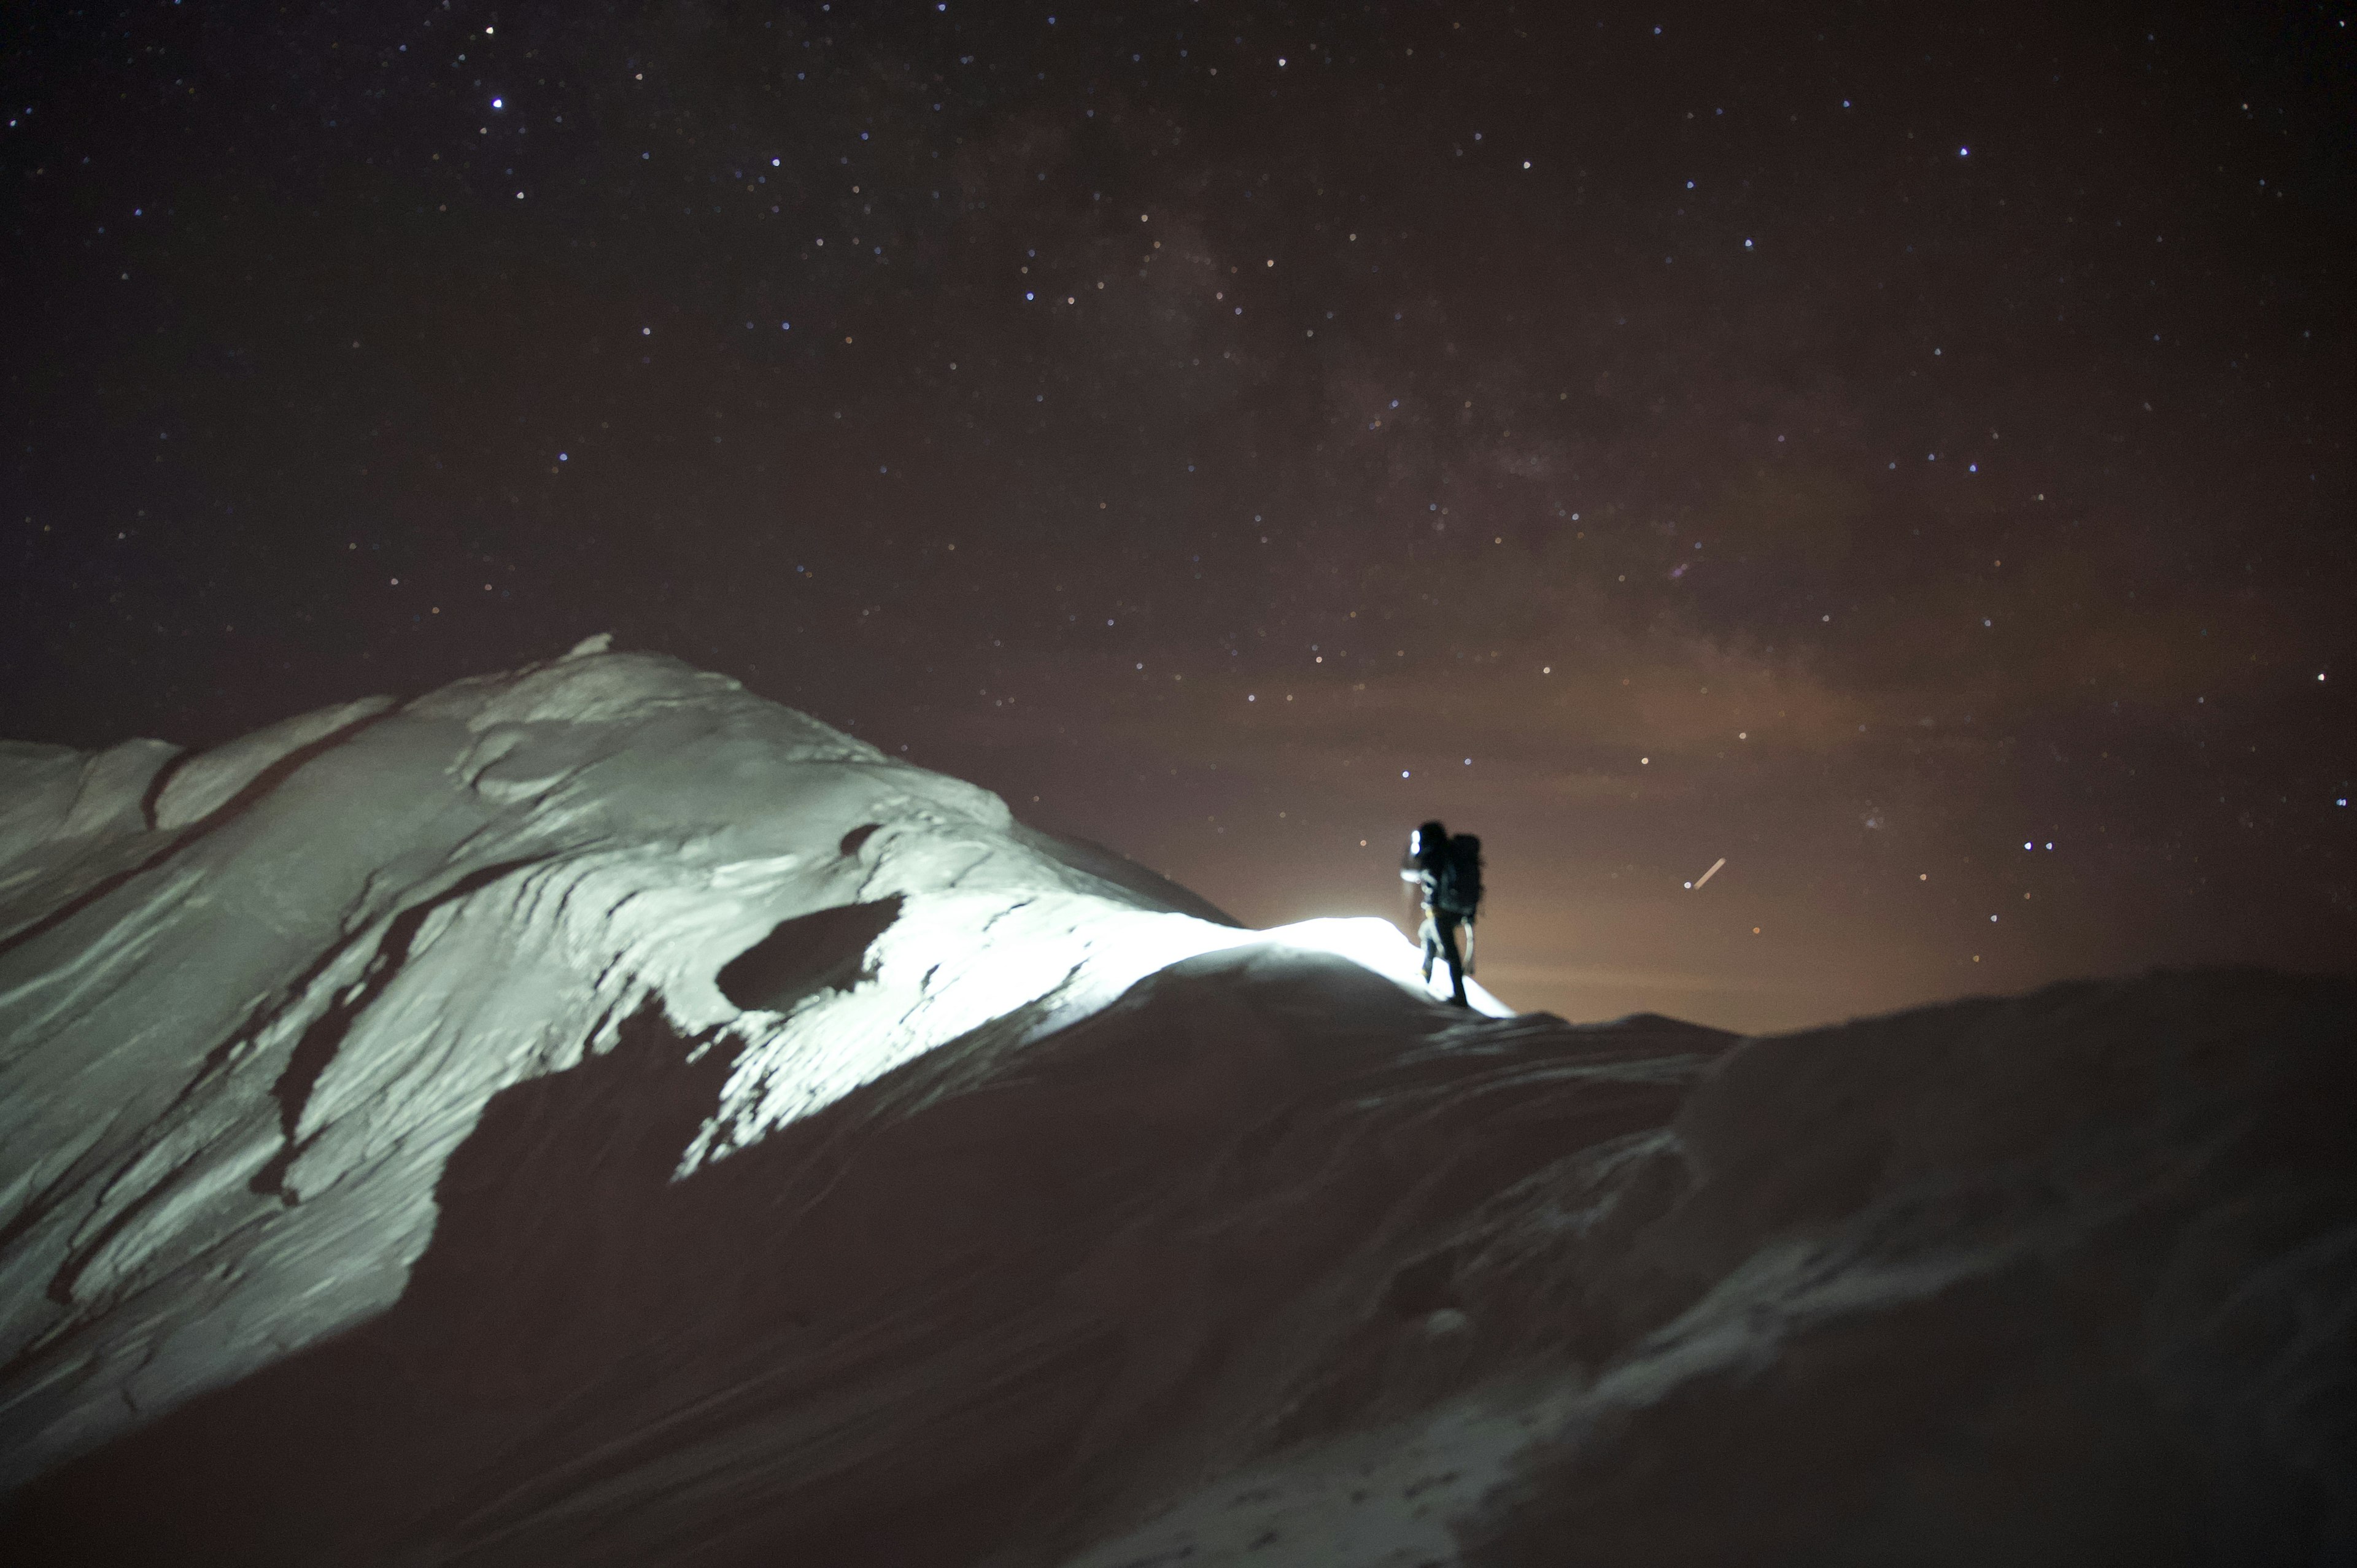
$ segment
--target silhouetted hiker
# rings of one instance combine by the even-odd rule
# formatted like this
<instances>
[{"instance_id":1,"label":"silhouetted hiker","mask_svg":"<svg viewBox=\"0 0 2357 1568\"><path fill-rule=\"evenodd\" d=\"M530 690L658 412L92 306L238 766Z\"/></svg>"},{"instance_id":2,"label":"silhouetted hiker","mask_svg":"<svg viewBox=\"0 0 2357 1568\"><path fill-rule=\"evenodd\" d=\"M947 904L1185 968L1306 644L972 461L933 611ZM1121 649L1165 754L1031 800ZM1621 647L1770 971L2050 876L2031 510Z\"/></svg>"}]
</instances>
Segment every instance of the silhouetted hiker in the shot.
<instances>
[{"instance_id":1,"label":"silhouetted hiker","mask_svg":"<svg viewBox=\"0 0 2357 1568\"><path fill-rule=\"evenodd\" d=\"M1428 984L1436 955L1446 958L1456 1004L1469 1006L1464 985L1465 976L1472 971L1472 928L1482 895L1480 838L1469 834L1449 835L1439 821L1424 822L1412 833L1401 872L1402 879L1420 886L1424 919L1420 933L1424 976ZM1458 937L1460 923L1465 930L1464 952L1460 958Z\"/></svg>"}]
</instances>

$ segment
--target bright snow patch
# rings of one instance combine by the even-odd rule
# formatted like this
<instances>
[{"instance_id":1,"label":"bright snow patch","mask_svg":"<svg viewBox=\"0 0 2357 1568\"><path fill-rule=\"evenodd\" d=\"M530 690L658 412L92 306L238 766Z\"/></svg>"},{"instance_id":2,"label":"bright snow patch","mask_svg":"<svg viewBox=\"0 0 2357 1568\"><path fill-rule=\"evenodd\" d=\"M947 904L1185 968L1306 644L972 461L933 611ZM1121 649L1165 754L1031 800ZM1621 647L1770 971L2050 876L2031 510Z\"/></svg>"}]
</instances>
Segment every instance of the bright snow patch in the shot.
<instances>
[{"instance_id":1,"label":"bright snow patch","mask_svg":"<svg viewBox=\"0 0 2357 1568\"><path fill-rule=\"evenodd\" d=\"M908 765L716 676L662 658L613 654L596 638L548 665L457 684L405 704L373 697L290 720L195 757L137 741L93 756L22 746L0 753L0 1209L24 1227L0 1277L0 1359L18 1358L0 1402L8 1432L0 1482L391 1305L434 1228L436 1177L492 1093L610 1047L619 1022L652 998L682 1035L725 1035L736 1066L679 1170L749 1144L949 1039L1006 1018L1016 1045L1097 1010L1149 972L1201 954L1263 941L1338 953L1418 991L1414 946L1379 919L1315 921L1259 934L1157 906L1157 897L1081 869L984 789ZM796 923L850 905L879 910L880 929L848 952L785 953L790 993L744 1008L719 989L722 969L768 938L791 950Z\"/></svg>"}]
</instances>

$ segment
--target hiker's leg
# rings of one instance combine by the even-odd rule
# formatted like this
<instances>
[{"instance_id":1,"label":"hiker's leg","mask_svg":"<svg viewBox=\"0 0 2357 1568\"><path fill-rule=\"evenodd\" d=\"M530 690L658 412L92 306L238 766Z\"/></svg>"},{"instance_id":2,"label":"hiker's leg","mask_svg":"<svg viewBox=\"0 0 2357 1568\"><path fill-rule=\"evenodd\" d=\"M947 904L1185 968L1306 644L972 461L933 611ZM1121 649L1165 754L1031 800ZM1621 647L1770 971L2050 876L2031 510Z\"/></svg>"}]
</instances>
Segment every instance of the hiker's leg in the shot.
<instances>
[{"instance_id":1,"label":"hiker's leg","mask_svg":"<svg viewBox=\"0 0 2357 1568\"><path fill-rule=\"evenodd\" d=\"M1427 908L1418 936L1422 952L1422 974L1425 981L1429 983L1434 961L1440 950L1435 914Z\"/></svg>"},{"instance_id":2,"label":"hiker's leg","mask_svg":"<svg viewBox=\"0 0 2357 1568\"><path fill-rule=\"evenodd\" d=\"M1457 918L1444 914L1437 918L1437 935L1446 958L1453 992L1452 1000L1460 1004L1469 1004L1464 981L1464 972L1458 944L1459 921Z\"/></svg>"}]
</instances>

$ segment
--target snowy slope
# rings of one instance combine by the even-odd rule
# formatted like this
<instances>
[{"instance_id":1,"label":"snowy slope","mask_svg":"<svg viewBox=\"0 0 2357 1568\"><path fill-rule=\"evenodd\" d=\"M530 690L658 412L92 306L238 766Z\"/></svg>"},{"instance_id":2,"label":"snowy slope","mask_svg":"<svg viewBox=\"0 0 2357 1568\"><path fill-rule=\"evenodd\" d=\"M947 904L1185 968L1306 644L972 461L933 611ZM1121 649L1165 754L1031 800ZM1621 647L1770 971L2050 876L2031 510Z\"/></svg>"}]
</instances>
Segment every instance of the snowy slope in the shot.
<instances>
[{"instance_id":1,"label":"snowy slope","mask_svg":"<svg viewBox=\"0 0 2357 1568\"><path fill-rule=\"evenodd\" d=\"M136 741L95 756L17 746L0 760L0 1486L392 1305L434 1230L433 1185L493 1093L612 1047L619 1022L653 998L680 1032L723 1035L735 1068L678 1157L683 1172L752 1142L928 1048L997 1019L1017 1041L1101 1006L1145 972L1251 935L1165 908L1138 867L1119 886L1119 858L1017 828L995 795L920 769L674 660L607 653L597 640L547 667L463 683L401 706L380 697L300 717L198 757ZM1413 975L1411 946L1381 922L1340 922L1275 938L1350 948L1396 976Z\"/></svg>"},{"instance_id":2,"label":"snowy slope","mask_svg":"<svg viewBox=\"0 0 2357 1568\"><path fill-rule=\"evenodd\" d=\"M306 717L195 758L138 742L95 756L17 747L0 766L0 1444L15 1483L0 1559L78 1562L1033 1564L2134 1561L2326 1563L2357 1546L2357 1192L2348 1143L2357 998L2351 983L2234 972L2079 984L1752 1042L1648 1015L1587 1026L1420 998L1409 944L1381 921L1250 932L1115 856L1022 830L998 802L671 661L587 650L540 669Z\"/></svg>"}]
</instances>

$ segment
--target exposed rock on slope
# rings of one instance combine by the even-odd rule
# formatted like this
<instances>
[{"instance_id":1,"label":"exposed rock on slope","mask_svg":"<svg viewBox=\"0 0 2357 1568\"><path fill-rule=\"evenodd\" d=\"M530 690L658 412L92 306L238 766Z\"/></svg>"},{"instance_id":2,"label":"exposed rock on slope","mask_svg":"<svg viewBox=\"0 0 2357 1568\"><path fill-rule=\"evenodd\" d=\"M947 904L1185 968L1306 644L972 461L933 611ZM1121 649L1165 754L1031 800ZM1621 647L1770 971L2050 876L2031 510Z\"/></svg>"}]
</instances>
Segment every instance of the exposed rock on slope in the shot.
<instances>
[{"instance_id":1,"label":"exposed rock on slope","mask_svg":"<svg viewBox=\"0 0 2357 1568\"><path fill-rule=\"evenodd\" d=\"M24 782L0 809L0 1219L1 1436L20 1481L0 1542L20 1560L342 1563L1414 1563L2344 1560L2357 1545L2357 1187L2346 1143L2357 991L2346 981L2208 972L2075 985L1750 1042L1666 1020L1473 1019L1413 995L1408 945L1376 923L1321 922L1276 942L1186 912L1144 872L1013 828L1001 804L666 661L603 655L296 724L174 767L159 747L0 756Z\"/></svg>"}]
</instances>

